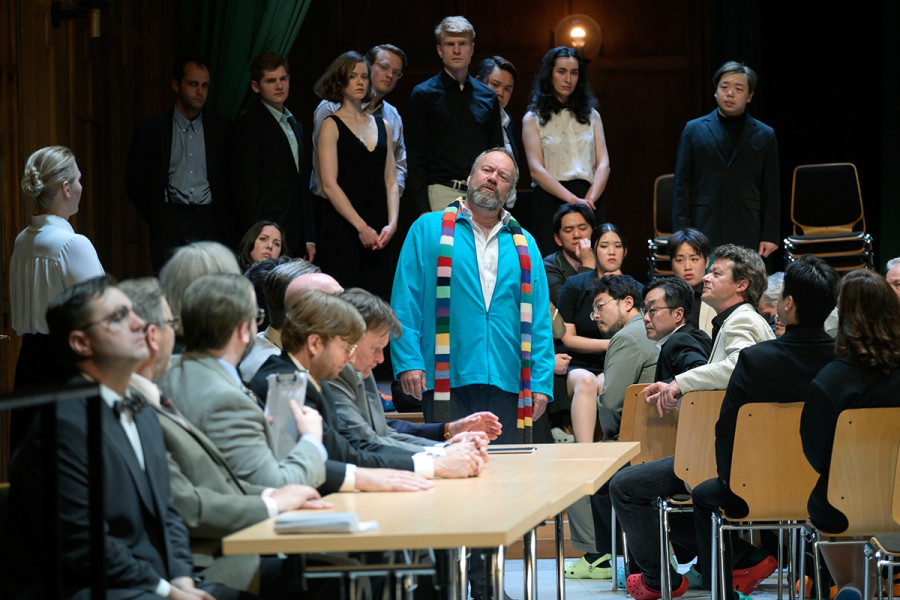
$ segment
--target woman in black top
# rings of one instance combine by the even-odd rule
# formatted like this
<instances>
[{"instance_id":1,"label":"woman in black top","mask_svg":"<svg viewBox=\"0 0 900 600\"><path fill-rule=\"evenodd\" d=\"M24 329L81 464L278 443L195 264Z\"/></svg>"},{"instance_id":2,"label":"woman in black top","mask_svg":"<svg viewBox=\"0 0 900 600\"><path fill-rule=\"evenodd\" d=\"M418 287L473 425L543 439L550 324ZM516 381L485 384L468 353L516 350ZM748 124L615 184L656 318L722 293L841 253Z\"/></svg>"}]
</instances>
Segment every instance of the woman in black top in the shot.
<instances>
[{"instance_id":1,"label":"woman in black top","mask_svg":"<svg viewBox=\"0 0 900 600\"><path fill-rule=\"evenodd\" d=\"M338 109L323 121L318 140L318 161L323 191L330 203L326 210L317 250L317 261L323 271L335 277L345 288L360 287L389 300L392 278L391 252L386 248L397 229L399 198L389 125L380 118L367 113L363 105L371 96L368 66L357 52L346 52L337 58L313 88L322 99L341 103Z\"/></svg>"},{"instance_id":2,"label":"woman in black top","mask_svg":"<svg viewBox=\"0 0 900 600\"><path fill-rule=\"evenodd\" d=\"M610 223L603 223L594 230L591 241L595 256L595 270L570 277L565 282L559 301L559 311L566 323L566 331L561 340L571 355L567 380L567 390L572 402L571 415L576 442L592 443L596 414L596 400L603 383L603 360L610 340L603 338L596 324L591 317L593 305L592 287L603 275L621 275L621 265L627 253L627 241L619 228Z\"/></svg>"}]
</instances>

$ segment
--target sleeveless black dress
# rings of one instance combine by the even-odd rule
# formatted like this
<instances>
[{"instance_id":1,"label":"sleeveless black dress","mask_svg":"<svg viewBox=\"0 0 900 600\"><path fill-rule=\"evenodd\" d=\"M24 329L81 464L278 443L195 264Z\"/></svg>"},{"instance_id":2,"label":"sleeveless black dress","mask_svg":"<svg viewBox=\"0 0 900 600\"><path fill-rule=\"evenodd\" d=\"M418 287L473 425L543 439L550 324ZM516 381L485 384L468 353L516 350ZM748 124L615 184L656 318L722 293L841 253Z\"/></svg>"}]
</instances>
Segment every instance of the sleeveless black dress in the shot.
<instances>
[{"instance_id":1,"label":"sleeveless black dress","mask_svg":"<svg viewBox=\"0 0 900 600\"><path fill-rule=\"evenodd\" d=\"M318 240L316 261L323 271L334 277L344 288L361 287L389 301L393 274L390 242L387 248L379 250L368 249L363 246L354 227L328 202L326 206L322 231ZM375 116L378 136L375 148L370 152L366 146L336 115L328 115L328 119L333 119L338 129L337 153L338 159L338 173L337 182L359 215L378 234L388 222L387 197L384 176L387 153L387 135L383 120Z\"/></svg>"}]
</instances>

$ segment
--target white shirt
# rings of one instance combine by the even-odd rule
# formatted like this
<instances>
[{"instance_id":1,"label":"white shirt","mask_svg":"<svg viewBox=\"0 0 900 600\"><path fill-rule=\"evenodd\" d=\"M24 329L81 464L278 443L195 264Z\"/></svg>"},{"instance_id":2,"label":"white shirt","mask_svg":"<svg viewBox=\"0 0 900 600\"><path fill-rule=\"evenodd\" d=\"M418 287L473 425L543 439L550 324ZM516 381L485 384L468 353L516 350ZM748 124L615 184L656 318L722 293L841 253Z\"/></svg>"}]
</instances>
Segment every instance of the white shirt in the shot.
<instances>
[{"instance_id":1,"label":"white shirt","mask_svg":"<svg viewBox=\"0 0 900 600\"><path fill-rule=\"evenodd\" d=\"M506 210L501 209L499 222L494 226L487 236L472 218L472 212L464 201L460 207L460 214L472 222L473 235L480 280L482 288L485 310L489 309L494 289L496 285L498 274L499 248L498 234L501 228L508 225L511 215Z\"/></svg>"},{"instance_id":2,"label":"white shirt","mask_svg":"<svg viewBox=\"0 0 900 600\"><path fill-rule=\"evenodd\" d=\"M548 173L559 181L583 180L593 184L594 172L594 165L596 161L596 148L593 128L595 120L599 115L592 110L590 122L586 124L579 123L573 113L566 108L551 117L545 125L541 126L538 117L538 125L540 134L544 166Z\"/></svg>"},{"instance_id":3,"label":"white shirt","mask_svg":"<svg viewBox=\"0 0 900 600\"><path fill-rule=\"evenodd\" d=\"M297 170L300 171L299 158L299 144L294 131L288 120L294 117L286 107L281 112L265 102L263 104L278 122L279 125L285 134L290 146Z\"/></svg>"},{"instance_id":4,"label":"white shirt","mask_svg":"<svg viewBox=\"0 0 900 600\"><path fill-rule=\"evenodd\" d=\"M45 314L51 300L73 285L104 274L104 270L93 246L85 236L76 234L67 219L54 215L45 214L32 216L32 225L21 232L16 239L10 265L10 293L12 326L19 335L49 332Z\"/></svg>"}]
</instances>

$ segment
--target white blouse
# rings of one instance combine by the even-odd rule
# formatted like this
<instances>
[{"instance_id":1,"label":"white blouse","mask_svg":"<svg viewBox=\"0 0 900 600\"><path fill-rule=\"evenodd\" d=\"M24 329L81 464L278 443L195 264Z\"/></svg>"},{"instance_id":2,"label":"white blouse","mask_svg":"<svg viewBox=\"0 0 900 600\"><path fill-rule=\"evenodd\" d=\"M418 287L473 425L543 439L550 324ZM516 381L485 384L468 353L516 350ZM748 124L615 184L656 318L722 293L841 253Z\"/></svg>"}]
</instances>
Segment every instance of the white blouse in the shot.
<instances>
[{"instance_id":1,"label":"white blouse","mask_svg":"<svg viewBox=\"0 0 900 600\"><path fill-rule=\"evenodd\" d=\"M75 233L70 223L65 219L55 215L44 214L32 216L32 225L21 232L16 239L10 265L10 291L12 326L19 335L34 333L49 333L45 314L51 300L71 286L94 277L103 275L104 271L94 247L86 237Z\"/></svg>"},{"instance_id":2,"label":"white blouse","mask_svg":"<svg viewBox=\"0 0 900 600\"><path fill-rule=\"evenodd\" d=\"M543 163L547 172L559 181L583 180L593 184L596 151L594 132L594 122L598 115L592 110L590 122L586 124L579 123L573 113L566 108L551 117L545 125L541 126L538 117L538 125L543 153Z\"/></svg>"}]
</instances>

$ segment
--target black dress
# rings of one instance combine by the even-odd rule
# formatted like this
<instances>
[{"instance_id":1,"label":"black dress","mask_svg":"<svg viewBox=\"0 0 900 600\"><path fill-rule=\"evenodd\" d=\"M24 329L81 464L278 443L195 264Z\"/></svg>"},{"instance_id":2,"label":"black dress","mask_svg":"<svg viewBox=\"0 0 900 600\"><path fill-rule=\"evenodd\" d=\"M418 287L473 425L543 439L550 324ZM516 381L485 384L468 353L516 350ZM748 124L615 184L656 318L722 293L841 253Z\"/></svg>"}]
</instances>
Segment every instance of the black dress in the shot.
<instances>
[{"instance_id":1,"label":"black dress","mask_svg":"<svg viewBox=\"0 0 900 600\"><path fill-rule=\"evenodd\" d=\"M334 277L344 288L361 287L389 301L393 276L390 244L386 249L374 250L365 248L359 240L358 231L328 202L326 208L322 229L318 242L316 261L324 272ZM337 115L328 115L328 119L333 119L338 129L337 153L338 163L338 173L337 182L361 218L377 233L388 223L387 194L384 177L387 154L387 135L383 120L375 116L378 135L375 148L371 151L344 123Z\"/></svg>"}]
</instances>

